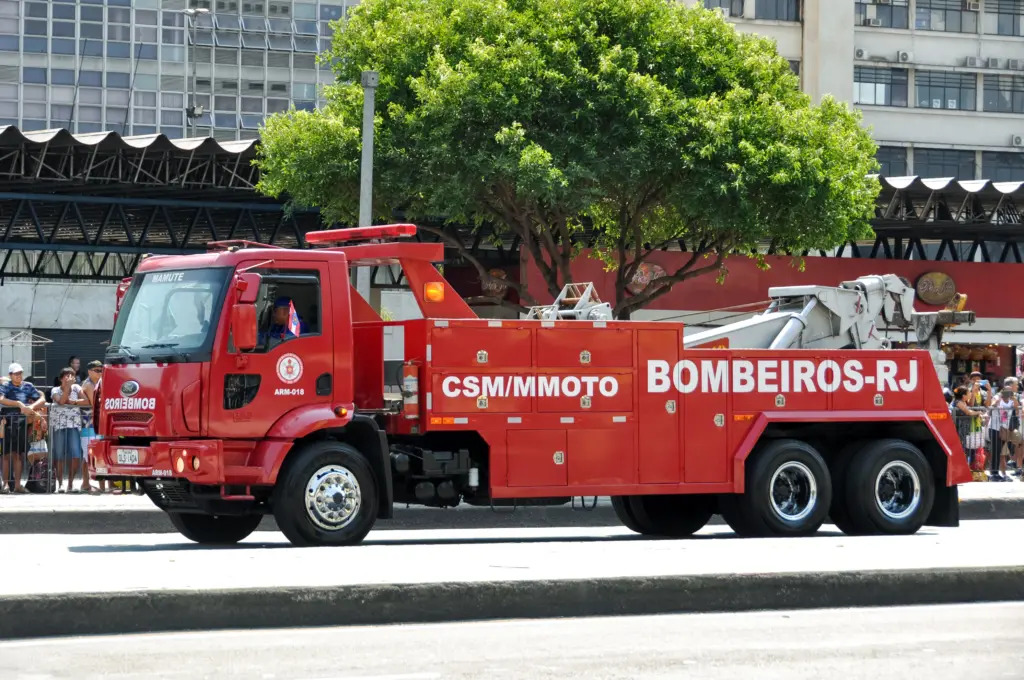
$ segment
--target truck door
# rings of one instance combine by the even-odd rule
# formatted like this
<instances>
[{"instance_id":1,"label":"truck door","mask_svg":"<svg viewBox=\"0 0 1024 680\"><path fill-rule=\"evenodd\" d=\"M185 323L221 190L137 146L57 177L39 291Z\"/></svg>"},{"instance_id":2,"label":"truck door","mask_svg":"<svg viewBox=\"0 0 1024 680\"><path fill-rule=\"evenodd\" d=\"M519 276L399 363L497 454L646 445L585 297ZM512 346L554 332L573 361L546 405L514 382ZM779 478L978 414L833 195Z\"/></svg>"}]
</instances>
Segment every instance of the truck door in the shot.
<instances>
[{"instance_id":1,"label":"truck door","mask_svg":"<svg viewBox=\"0 0 1024 680\"><path fill-rule=\"evenodd\" d=\"M228 438L254 438L263 436L282 415L298 407L331 401L335 378L333 371L333 329L330 323L331 293L328 269L324 263L275 261L271 265L254 270L263 278L257 300L258 346L253 350L239 354L226 335L219 340L220 356L211 367L208 411L211 435ZM297 337L288 330L296 320L300 323Z\"/></svg>"}]
</instances>

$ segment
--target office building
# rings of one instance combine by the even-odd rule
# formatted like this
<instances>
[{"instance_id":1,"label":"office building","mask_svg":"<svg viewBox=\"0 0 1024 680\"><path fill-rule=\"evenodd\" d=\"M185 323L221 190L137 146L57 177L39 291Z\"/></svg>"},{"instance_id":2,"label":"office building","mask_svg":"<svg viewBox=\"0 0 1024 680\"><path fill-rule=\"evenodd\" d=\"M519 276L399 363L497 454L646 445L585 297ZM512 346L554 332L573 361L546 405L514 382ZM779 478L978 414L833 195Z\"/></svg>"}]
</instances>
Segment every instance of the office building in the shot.
<instances>
[{"instance_id":1,"label":"office building","mask_svg":"<svg viewBox=\"0 0 1024 680\"><path fill-rule=\"evenodd\" d=\"M1024 182L1024 0L761 0L704 0L705 6L720 8L739 29L771 37L799 75L805 92L816 99L827 93L860 107L880 149L878 156L882 174Z\"/></svg>"},{"instance_id":2,"label":"office building","mask_svg":"<svg viewBox=\"0 0 1024 680\"><path fill-rule=\"evenodd\" d=\"M225 140L254 138L265 116L290 108L312 109L317 105L318 87L331 81L331 71L315 62L317 54L328 48L332 32L328 22L343 17L353 2L296 2L277 0L0 0L0 125L15 125L26 131L62 127L77 133L113 130L126 135L164 133L175 139L192 133L186 112L193 100L204 112L195 119L195 134Z\"/></svg>"}]
</instances>

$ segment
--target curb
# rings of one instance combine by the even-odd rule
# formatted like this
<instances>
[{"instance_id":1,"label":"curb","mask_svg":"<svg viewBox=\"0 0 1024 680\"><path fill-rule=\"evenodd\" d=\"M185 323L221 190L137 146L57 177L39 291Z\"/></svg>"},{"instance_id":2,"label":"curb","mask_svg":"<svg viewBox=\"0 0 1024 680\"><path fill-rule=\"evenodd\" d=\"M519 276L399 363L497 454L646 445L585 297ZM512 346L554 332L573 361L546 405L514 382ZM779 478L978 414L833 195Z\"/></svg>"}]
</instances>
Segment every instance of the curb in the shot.
<instances>
[{"instance_id":1,"label":"curb","mask_svg":"<svg viewBox=\"0 0 1024 680\"><path fill-rule=\"evenodd\" d=\"M519 508L513 513L492 511L486 508L468 508L453 510L396 507L394 519L377 522L377 530L534 528L565 527L612 527L621 525L609 504L600 504L592 510L574 510L569 506ZM106 534L176 533L164 513L154 508L143 510L79 511L36 511L0 512L0 535L25 534L69 534L73 535ZM1024 498L968 499L960 502L960 520L1024 519ZM278 531L272 516L265 516L257 531ZM709 524L714 525L725 524L718 515Z\"/></svg>"},{"instance_id":2,"label":"curb","mask_svg":"<svg viewBox=\"0 0 1024 680\"><path fill-rule=\"evenodd\" d=\"M943 604L1024 600L1024 566L952 569L734 575L728 574L659 577L628 577L607 579L367 585L329 587L59 594L0 597L0 640L57 636L145 633L178 631L447 622L452 621L682 613Z\"/></svg>"}]
</instances>

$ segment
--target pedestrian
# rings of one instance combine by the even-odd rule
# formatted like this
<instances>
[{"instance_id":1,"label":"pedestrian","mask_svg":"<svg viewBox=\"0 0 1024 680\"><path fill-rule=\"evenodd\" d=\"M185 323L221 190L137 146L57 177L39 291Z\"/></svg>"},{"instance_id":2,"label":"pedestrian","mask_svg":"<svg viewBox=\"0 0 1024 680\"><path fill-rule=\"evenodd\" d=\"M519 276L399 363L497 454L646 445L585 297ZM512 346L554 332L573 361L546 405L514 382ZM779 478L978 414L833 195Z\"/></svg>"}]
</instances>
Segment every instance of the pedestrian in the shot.
<instances>
[{"instance_id":1,"label":"pedestrian","mask_svg":"<svg viewBox=\"0 0 1024 680\"><path fill-rule=\"evenodd\" d=\"M27 456L29 449L29 418L38 416L37 411L45 405L45 398L33 384L25 380L23 367L16 362L9 365L8 373L10 381L0 386L0 411L5 417L6 422L0 457L0 494L11 494L9 480L14 486L13 492L20 494L28 493L22 482L22 458Z\"/></svg>"},{"instance_id":2,"label":"pedestrian","mask_svg":"<svg viewBox=\"0 0 1024 680\"><path fill-rule=\"evenodd\" d=\"M74 488L74 482L83 461L81 442L83 420L80 408L90 405L80 385L76 383L76 373L72 367L67 367L60 372L60 386L52 388L51 393L52 404L51 409L52 446L57 470L58 493L64 493L63 485L65 477L64 472L67 471L68 493L78 493Z\"/></svg>"},{"instance_id":3,"label":"pedestrian","mask_svg":"<svg viewBox=\"0 0 1024 680\"><path fill-rule=\"evenodd\" d=\"M74 371L74 384L81 384L80 371L81 362L79 357L73 354L68 360L67 367L71 367ZM63 369L58 373L54 379L52 387L59 387L62 383L62 379Z\"/></svg>"},{"instance_id":4,"label":"pedestrian","mask_svg":"<svg viewBox=\"0 0 1024 680\"><path fill-rule=\"evenodd\" d=\"M95 425L93 420L94 414L96 388L102 378L103 368L103 361L93 360L87 366L87 377L81 384L83 393L89 404L81 409L83 421L81 444L83 455L82 459L83 477L83 491L92 495L107 493L108 488L106 479L97 480L98 490L92 488L89 472L89 442L96 438Z\"/></svg>"},{"instance_id":5,"label":"pedestrian","mask_svg":"<svg viewBox=\"0 0 1024 680\"><path fill-rule=\"evenodd\" d=\"M979 481L984 473L986 457L984 447L983 418L985 414L984 410L974 405L974 397L969 384L957 387L953 391L955 413L954 418L967 458L975 480Z\"/></svg>"}]
</instances>

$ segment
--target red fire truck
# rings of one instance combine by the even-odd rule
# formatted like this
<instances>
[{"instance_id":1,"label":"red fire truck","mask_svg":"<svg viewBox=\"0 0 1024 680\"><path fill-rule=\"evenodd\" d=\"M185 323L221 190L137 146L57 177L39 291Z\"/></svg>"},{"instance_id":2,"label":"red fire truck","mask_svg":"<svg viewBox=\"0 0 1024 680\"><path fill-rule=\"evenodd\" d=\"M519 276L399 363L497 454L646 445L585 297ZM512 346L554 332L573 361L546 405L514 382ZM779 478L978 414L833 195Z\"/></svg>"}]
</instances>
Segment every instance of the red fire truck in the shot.
<instances>
[{"instance_id":1,"label":"red fire truck","mask_svg":"<svg viewBox=\"0 0 1024 680\"><path fill-rule=\"evenodd\" d=\"M92 471L98 479L135 479L185 537L201 543L238 542L269 513L293 545L356 544L399 503L440 507L558 505L579 497L609 497L622 524L641 534L682 537L701 529L716 512L743 536L802 536L814 533L827 519L849 534L907 534L925 525L958 525L958 484L972 479L940 386L939 341L943 327L971 319L956 311L916 313L908 282L893 276L866 277L834 287L802 286L769 290L771 305L762 315L696 334L673 322L615 321L590 284L567 285L556 300L516 320L480 319L433 265L444 257L441 244L399 241L416 233L413 224L309 233L310 249L282 249L246 242L214 242L206 254L146 257L121 292L97 408L98 439L90 446ZM423 318L385 322L350 283L356 266L401 266ZM886 332L916 333L919 350L890 350ZM385 333L404 353L395 370L385 371Z\"/></svg>"}]
</instances>

